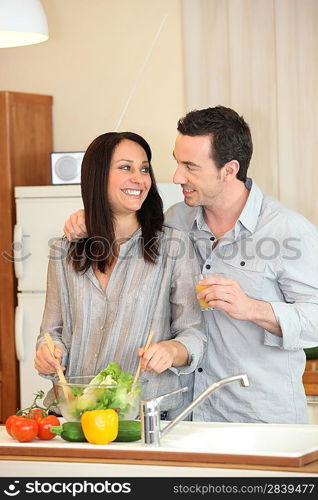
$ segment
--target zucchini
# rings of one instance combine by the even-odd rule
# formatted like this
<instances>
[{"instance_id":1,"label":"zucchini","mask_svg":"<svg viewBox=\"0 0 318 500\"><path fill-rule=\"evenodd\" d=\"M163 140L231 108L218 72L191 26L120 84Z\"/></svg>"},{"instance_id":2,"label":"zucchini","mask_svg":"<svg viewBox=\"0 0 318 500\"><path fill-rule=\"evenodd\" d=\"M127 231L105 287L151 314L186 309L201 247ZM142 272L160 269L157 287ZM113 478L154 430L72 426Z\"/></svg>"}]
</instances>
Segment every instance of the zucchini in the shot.
<instances>
[{"instance_id":1,"label":"zucchini","mask_svg":"<svg viewBox=\"0 0 318 500\"><path fill-rule=\"evenodd\" d=\"M117 438L113 441L118 442L129 442L136 441L141 439L141 425L140 421L134 420L119 420L118 429L118 433Z\"/></svg>"},{"instance_id":2,"label":"zucchini","mask_svg":"<svg viewBox=\"0 0 318 500\"><path fill-rule=\"evenodd\" d=\"M83 432L82 427L80 422L66 422L59 426L53 426L49 429L53 434L57 434L65 440L71 442L88 442Z\"/></svg>"}]
</instances>

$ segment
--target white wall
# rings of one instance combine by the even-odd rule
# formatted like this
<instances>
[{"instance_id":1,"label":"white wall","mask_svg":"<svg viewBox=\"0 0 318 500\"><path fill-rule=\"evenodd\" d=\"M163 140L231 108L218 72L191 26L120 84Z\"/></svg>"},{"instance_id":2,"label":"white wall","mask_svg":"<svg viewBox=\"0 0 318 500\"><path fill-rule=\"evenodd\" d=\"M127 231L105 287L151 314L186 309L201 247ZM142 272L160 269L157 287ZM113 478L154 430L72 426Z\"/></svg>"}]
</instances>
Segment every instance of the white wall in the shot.
<instances>
[{"instance_id":1,"label":"white wall","mask_svg":"<svg viewBox=\"0 0 318 500\"><path fill-rule=\"evenodd\" d=\"M318 118L318 101L317 97L318 81L317 51L318 43L318 0L183 0L183 12L185 49L186 109L192 109L222 104L233 108L243 115L251 127L254 149L250 173L264 191L277 197L284 203L302 213L318 225L318 206L317 201L318 171L316 164Z\"/></svg>"},{"instance_id":2,"label":"white wall","mask_svg":"<svg viewBox=\"0 0 318 500\"><path fill-rule=\"evenodd\" d=\"M5 49L0 49L0 89L52 95L53 100L54 151L83 151L98 134L115 129L131 94L132 98L118 129L135 131L144 135L152 147L154 159L153 163L158 182L167 182L171 180L174 167L172 151L176 130L177 119L184 114L182 48L180 0L42 0L49 26L50 37L48 41L37 45Z\"/></svg>"}]
</instances>

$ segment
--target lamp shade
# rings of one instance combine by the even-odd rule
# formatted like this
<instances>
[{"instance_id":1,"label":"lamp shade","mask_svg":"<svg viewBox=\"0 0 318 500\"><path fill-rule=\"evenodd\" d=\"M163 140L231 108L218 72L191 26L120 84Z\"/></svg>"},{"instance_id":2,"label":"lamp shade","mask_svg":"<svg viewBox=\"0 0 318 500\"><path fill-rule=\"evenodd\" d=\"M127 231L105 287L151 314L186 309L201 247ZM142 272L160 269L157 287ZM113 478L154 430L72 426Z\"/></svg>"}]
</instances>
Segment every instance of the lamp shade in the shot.
<instances>
[{"instance_id":1,"label":"lamp shade","mask_svg":"<svg viewBox=\"0 0 318 500\"><path fill-rule=\"evenodd\" d=\"M0 47L14 47L39 43L48 40L48 26L44 10L39 0L0 0Z\"/></svg>"}]
</instances>

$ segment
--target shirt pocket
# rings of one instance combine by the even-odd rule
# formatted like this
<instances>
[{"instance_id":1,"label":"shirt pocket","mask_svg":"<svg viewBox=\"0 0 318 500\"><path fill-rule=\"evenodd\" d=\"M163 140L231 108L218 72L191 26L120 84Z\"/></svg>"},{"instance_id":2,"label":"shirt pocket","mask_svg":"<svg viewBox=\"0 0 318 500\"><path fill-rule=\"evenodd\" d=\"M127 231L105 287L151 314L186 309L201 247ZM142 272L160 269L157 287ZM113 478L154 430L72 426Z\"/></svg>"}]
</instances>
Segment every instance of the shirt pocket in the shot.
<instances>
[{"instance_id":1,"label":"shirt pocket","mask_svg":"<svg viewBox=\"0 0 318 500\"><path fill-rule=\"evenodd\" d=\"M241 288L249 297L257 299L263 299L265 278L265 273L266 263L262 262L257 259L246 260L239 256L238 257L223 260L223 272L225 273L225 277L237 281Z\"/></svg>"}]
</instances>

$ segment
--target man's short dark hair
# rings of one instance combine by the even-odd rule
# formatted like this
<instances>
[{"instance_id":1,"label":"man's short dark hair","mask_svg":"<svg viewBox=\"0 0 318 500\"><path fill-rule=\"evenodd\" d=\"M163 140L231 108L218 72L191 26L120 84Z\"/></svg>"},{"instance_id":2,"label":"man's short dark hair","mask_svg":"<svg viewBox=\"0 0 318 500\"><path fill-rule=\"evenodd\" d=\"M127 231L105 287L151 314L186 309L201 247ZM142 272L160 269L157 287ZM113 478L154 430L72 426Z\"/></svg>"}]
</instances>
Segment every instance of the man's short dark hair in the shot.
<instances>
[{"instance_id":1,"label":"man's short dark hair","mask_svg":"<svg viewBox=\"0 0 318 500\"><path fill-rule=\"evenodd\" d=\"M249 126L242 117L236 112L230 108L222 106L218 106L204 109L191 111L178 121L177 129L182 135L194 136L211 135L211 157L218 168L222 168L226 163L232 160L238 160L240 167L236 177L245 183L250 160L252 156L253 146L251 134Z\"/></svg>"}]
</instances>

